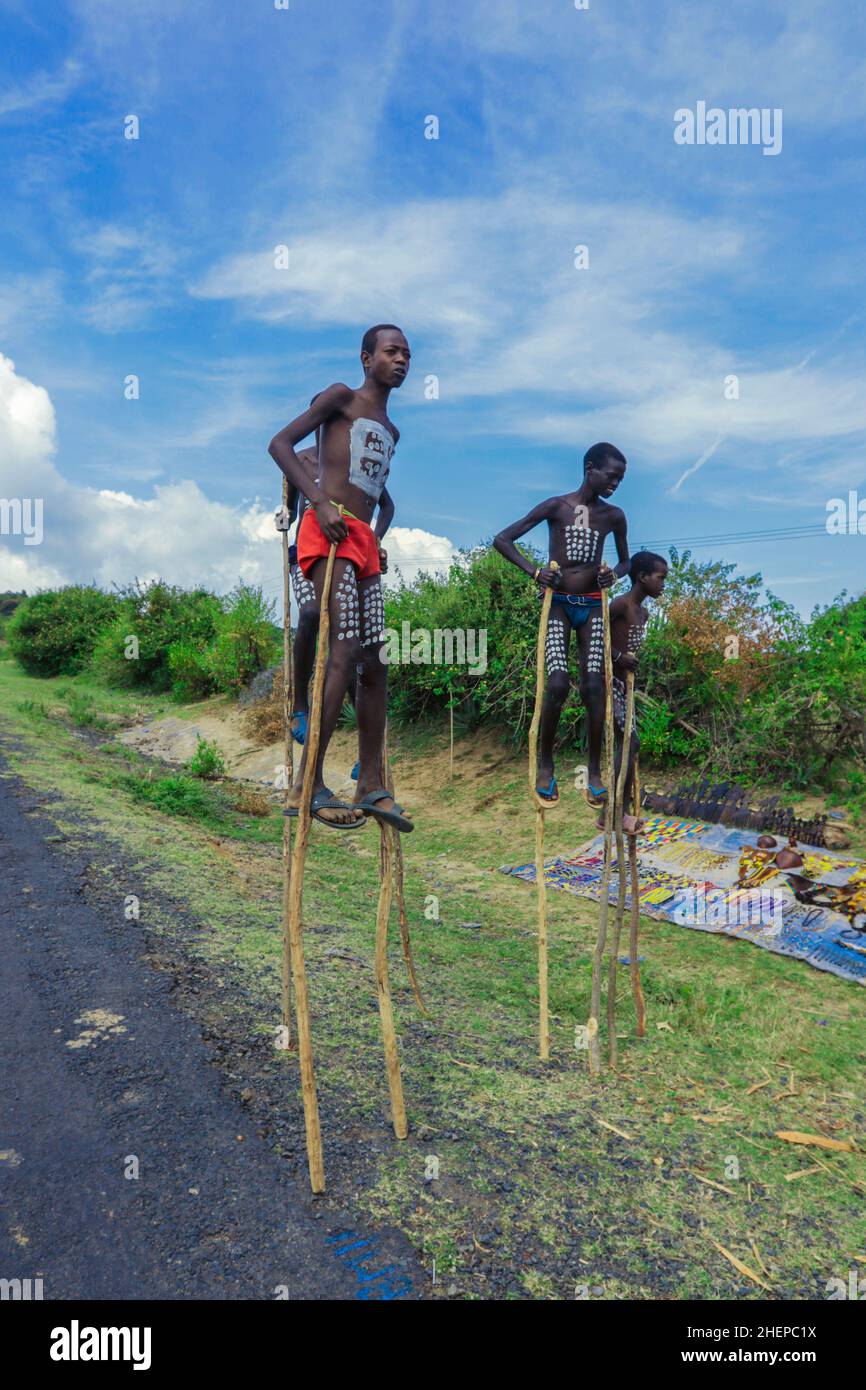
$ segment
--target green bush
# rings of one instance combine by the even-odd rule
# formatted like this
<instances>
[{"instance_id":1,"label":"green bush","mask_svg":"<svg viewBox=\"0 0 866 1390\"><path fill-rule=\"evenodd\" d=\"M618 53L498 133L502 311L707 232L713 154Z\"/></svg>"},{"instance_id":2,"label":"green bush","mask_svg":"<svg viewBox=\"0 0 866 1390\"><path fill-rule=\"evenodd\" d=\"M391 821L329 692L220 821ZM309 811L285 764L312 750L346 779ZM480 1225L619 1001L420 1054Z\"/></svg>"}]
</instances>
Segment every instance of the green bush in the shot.
<instances>
[{"instance_id":1,"label":"green bush","mask_svg":"<svg viewBox=\"0 0 866 1390\"><path fill-rule=\"evenodd\" d=\"M169 650L168 657L172 694L181 701L192 701L213 694L215 690L215 685L211 662L211 648L199 646L189 640L175 641Z\"/></svg>"},{"instance_id":2,"label":"green bush","mask_svg":"<svg viewBox=\"0 0 866 1390\"><path fill-rule=\"evenodd\" d=\"M6 636L13 655L29 675L51 677L64 674L77 674L89 665L99 633L117 616L119 599L93 586L69 586L64 588L33 595L17 606L6 628Z\"/></svg>"},{"instance_id":3,"label":"green bush","mask_svg":"<svg viewBox=\"0 0 866 1390\"><path fill-rule=\"evenodd\" d=\"M396 634L401 660L389 662L389 700L393 718L407 723L441 715L454 706L456 726L468 731L486 721L520 740L531 722L535 689L535 650L540 608L533 582L491 549L464 552L444 578L422 574L411 584L386 594L386 626ZM486 671L472 675L467 664L402 663L403 623L409 624L407 631L486 632ZM582 718L571 702L563 713L560 730L563 741L581 737ZM475 635L475 657L480 656L479 636Z\"/></svg>"},{"instance_id":4,"label":"green bush","mask_svg":"<svg viewBox=\"0 0 866 1390\"><path fill-rule=\"evenodd\" d=\"M208 665L215 689L223 693L236 694L259 672L275 663L282 649L281 639L274 621L275 604L265 599L261 589L241 582L222 602L222 610L215 622L215 637L208 654Z\"/></svg>"},{"instance_id":5,"label":"green bush","mask_svg":"<svg viewBox=\"0 0 866 1390\"><path fill-rule=\"evenodd\" d=\"M93 652L93 668L98 677L111 686L138 687L165 693L172 688L170 653L174 643L184 643L205 650L213 641L222 610L219 598L204 589L187 591L159 580L148 585L137 583L118 592L119 615L100 635Z\"/></svg>"},{"instance_id":6,"label":"green bush","mask_svg":"<svg viewBox=\"0 0 866 1390\"><path fill-rule=\"evenodd\" d=\"M194 777L207 780L211 780L226 775L226 766L222 754L216 741L207 741L199 735L195 752L189 762L188 767L189 773Z\"/></svg>"}]
</instances>

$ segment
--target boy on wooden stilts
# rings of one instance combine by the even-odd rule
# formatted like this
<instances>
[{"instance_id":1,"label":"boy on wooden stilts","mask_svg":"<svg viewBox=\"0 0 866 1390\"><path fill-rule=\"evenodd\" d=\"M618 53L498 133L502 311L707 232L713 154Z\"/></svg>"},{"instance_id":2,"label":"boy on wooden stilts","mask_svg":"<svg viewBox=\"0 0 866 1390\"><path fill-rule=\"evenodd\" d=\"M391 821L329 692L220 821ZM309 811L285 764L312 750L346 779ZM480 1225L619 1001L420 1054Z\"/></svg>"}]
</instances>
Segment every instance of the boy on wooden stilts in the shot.
<instances>
[{"instance_id":1,"label":"boy on wooden stilts","mask_svg":"<svg viewBox=\"0 0 866 1390\"><path fill-rule=\"evenodd\" d=\"M623 741L626 705L626 682L628 674L636 672L639 652L644 640L648 614L644 605L647 598L658 599L663 591L669 566L663 557L648 551L639 551L631 559L628 570L632 583L630 591L614 599L610 608L610 621L612 656L612 695L616 749L615 764L617 777L623 754ZM639 748L639 737L633 727L628 754L628 764L623 796L623 831L634 836L640 829L641 823L637 817L624 812L631 800L635 762ZM601 817L598 823L600 830L605 826Z\"/></svg>"},{"instance_id":2,"label":"boy on wooden stilts","mask_svg":"<svg viewBox=\"0 0 866 1390\"><path fill-rule=\"evenodd\" d=\"M331 635L325 679L320 742L313 779L312 816L322 824L342 831L360 828L369 816L402 832L412 831L414 824L382 784L382 760L387 708L387 666L384 660L384 615L379 548L370 522L385 487L399 433L386 412L391 390L400 388L409 370L411 351L402 330L393 325L378 325L365 333L360 354L365 376L359 389L336 383L317 395L308 409L273 438L268 450L293 487L311 501L298 529L297 554L302 577L313 585L316 601L320 601L330 546L337 544L330 601ZM352 804L338 799L324 783L323 763L347 690L356 677L360 765L357 791ZM294 447L314 431L319 434L318 481L311 479ZM290 815L301 800L307 745L290 800Z\"/></svg>"},{"instance_id":3,"label":"boy on wooden stilts","mask_svg":"<svg viewBox=\"0 0 866 1390\"><path fill-rule=\"evenodd\" d=\"M301 746L305 742L309 716L309 695L319 627L319 605L313 583L303 575L298 560L297 537L289 549L290 578L295 599L298 606L298 619L293 646L293 676L294 704L291 721L292 738ZM382 574L387 574L387 554L381 543L394 518L395 505L384 486L379 499L378 513L374 530ZM305 493L288 483L288 526L292 524L300 512L299 528L305 512L312 505ZM297 452L310 482L317 483L319 471L317 431L317 446ZM351 704L356 705L356 683L351 681L347 693ZM357 781L361 763L356 760L351 773L352 779Z\"/></svg>"},{"instance_id":4,"label":"boy on wooden stilts","mask_svg":"<svg viewBox=\"0 0 866 1390\"><path fill-rule=\"evenodd\" d=\"M542 708L536 791L541 799L553 805L559 799L552 754L561 712L570 687L568 651L572 631L576 633L580 675L579 689L587 714L589 785L584 795L591 806L603 806L607 792L600 773L605 704L601 591L628 572L627 522L623 511L607 502L626 475L627 460L614 445L604 442L593 445L583 457L583 481L576 491L546 499L495 537L493 545L503 556L553 592L546 642L547 687ZM546 520L549 533L549 565L538 569L518 551L515 542ZM619 563L611 570L602 563L604 543L608 533L614 536Z\"/></svg>"}]
</instances>

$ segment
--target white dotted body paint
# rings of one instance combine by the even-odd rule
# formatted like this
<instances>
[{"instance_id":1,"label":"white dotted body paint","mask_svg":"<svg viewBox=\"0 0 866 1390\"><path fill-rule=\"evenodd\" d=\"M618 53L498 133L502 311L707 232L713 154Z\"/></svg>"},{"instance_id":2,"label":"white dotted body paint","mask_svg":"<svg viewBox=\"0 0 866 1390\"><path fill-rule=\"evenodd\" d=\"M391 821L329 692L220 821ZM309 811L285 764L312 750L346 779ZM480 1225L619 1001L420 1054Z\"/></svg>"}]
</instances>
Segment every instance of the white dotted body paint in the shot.
<instances>
[{"instance_id":1,"label":"white dotted body paint","mask_svg":"<svg viewBox=\"0 0 866 1390\"><path fill-rule=\"evenodd\" d=\"M614 675L612 683L613 709L614 721L617 728L624 733L626 700L626 689L623 681Z\"/></svg>"},{"instance_id":2,"label":"white dotted body paint","mask_svg":"<svg viewBox=\"0 0 866 1390\"><path fill-rule=\"evenodd\" d=\"M291 579L294 595L299 608L307 606L316 602L315 588L312 582L304 577L300 565L296 564L291 567Z\"/></svg>"},{"instance_id":3,"label":"white dotted body paint","mask_svg":"<svg viewBox=\"0 0 866 1390\"><path fill-rule=\"evenodd\" d=\"M590 628L590 634L586 662L587 673L600 674L603 668L604 656L604 645L602 619L600 613L595 613L589 618Z\"/></svg>"},{"instance_id":4,"label":"white dotted body paint","mask_svg":"<svg viewBox=\"0 0 866 1390\"><path fill-rule=\"evenodd\" d=\"M577 525L567 525L564 529L564 534L567 560L586 564L590 564L595 560L600 537L600 533L596 530Z\"/></svg>"},{"instance_id":5,"label":"white dotted body paint","mask_svg":"<svg viewBox=\"0 0 866 1390\"><path fill-rule=\"evenodd\" d=\"M361 647L382 644L385 636L385 613L381 580L377 577L375 581L365 588L363 595L363 603L361 619Z\"/></svg>"},{"instance_id":6,"label":"white dotted body paint","mask_svg":"<svg viewBox=\"0 0 866 1390\"><path fill-rule=\"evenodd\" d=\"M354 568L350 565L346 569L339 581L336 590L336 599L338 608L337 621L337 641L356 639L360 635L359 602L357 583Z\"/></svg>"},{"instance_id":7,"label":"white dotted body paint","mask_svg":"<svg viewBox=\"0 0 866 1390\"><path fill-rule=\"evenodd\" d=\"M564 620L559 619L555 621L549 621L546 637L545 648L547 674L549 676L555 672L568 672L566 629Z\"/></svg>"}]
</instances>

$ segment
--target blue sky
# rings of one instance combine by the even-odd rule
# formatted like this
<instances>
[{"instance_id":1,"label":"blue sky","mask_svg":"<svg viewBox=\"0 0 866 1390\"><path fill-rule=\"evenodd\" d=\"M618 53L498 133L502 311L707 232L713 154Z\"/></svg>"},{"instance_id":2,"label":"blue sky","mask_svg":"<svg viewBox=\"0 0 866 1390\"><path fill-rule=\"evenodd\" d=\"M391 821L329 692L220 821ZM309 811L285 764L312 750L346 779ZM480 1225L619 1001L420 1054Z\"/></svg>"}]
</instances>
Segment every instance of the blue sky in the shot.
<instances>
[{"instance_id":1,"label":"blue sky","mask_svg":"<svg viewBox=\"0 0 866 1390\"><path fill-rule=\"evenodd\" d=\"M699 556L732 558L802 610L862 587L864 538L823 533L828 499L866 490L862 235L866 116L866 16L842 0L707 4L550 0L444 4L291 0L287 11L266 0L73 0L58 8L0 0L0 154L4 213L0 230L0 495L45 496L45 539L39 548L0 538L0 587L154 574L228 587L239 574L277 586L280 557L269 519L279 491L266 442L324 384L361 379L357 355L362 330L379 319L400 322L413 344L413 375L391 405L403 435L392 475L397 511L394 551L407 571L488 537L546 495L571 489L587 445L608 438L630 459L619 497L633 542L811 526L808 538L701 548ZM783 147L676 145L674 111L697 105L781 109ZM140 377L140 400L123 399L126 375ZM124 140L124 117L139 117L140 139ZM289 270L274 268L274 246L289 246ZM739 399L725 399L725 377L739 377ZM424 380L439 378L439 400L425 400ZM438 117L439 140L425 139L425 118ZM589 267L575 268L575 246L588 246Z\"/></svg>"}]
</instances>

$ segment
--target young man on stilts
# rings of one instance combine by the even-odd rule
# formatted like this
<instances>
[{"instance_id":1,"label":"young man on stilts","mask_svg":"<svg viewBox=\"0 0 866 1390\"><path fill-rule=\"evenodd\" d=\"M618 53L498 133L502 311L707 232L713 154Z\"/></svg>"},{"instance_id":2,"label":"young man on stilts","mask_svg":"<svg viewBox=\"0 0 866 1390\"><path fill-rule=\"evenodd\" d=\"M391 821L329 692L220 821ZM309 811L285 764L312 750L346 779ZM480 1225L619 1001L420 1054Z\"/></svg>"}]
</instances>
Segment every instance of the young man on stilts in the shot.
<instances>
[{"instance_id":1,"label":"young man on stilts","mask_svg":"<svg viewBox=\"0 0 866 1390\"><path fill-rule=\"evenodd\" d=\"M311 504L302 517L297 540L298 564L303 578L313 584L317 605L321 598L330 545L337 544L330 600L331 636L323 697L321 735L313 782L312 815L323 824L341 830L360 828L369 816L406 833L414 826L383 785L382 759L387 708L387 667L384 661L384 611L379 550L370 522L385 487L399 433L386 412L390 391L403 385L412 357L404 333L394 325L378 325L365 333L360 356L366 378L358 390L336 383L315 397L309 408L274 437L268 450L289 481ZM340 801L324 783L324 758L349 686L356 680L360 763L358 785L353 804ZM318 433L318 482L310 478L294 447L312 432ZM301 797L306 746L289 806L296 810Z\"/></svg>"},{"instance_id":2,"label":"young man on stilts","mask_svg":"<svg viewBox=\"0 0 866 1390\"><path fill-rule=\"evenodd\" d=\"M615 765L618 774L622 756L626 703L626 679L629 672L635 672L638 665L638 654L643 643L648 615L644 605L647 598L658 599L663 591L669 566L663 557L648 551L639 551L631 559L628 572L632 582L631 591L616 598L610 608L611 647L613 677L612 694L616 750ZM630 805L635 762L639 747L638 733L633 728L628 753L628 766L623 796L623 807ZM623 812L623 831L628 834L636 834L642 825L635 817ZM599 828L604 828L604 821L599 819Z\"/></svg>"},{"instance_id":3,"label":"young man on stilts","mask_svg":"<svg viewBox=\"0 0 866 1390\"><path fill-rule=\"evenodd\" d=\"M298 609L298 620L293 647L293 686L295 701L291 721L292 738L302 746L306 737L309 713L309 691L313 670L319 625L319 608L313 584L304 577L298 563L296 542L289 547L290 580ZM378 547L382 575L387 574L387 553L380 544L393 520L396 508L386 488L382 488L374 533ZM311 504L306 494L289 483L288 492L288 525L293 524L300 511L301 518ZM302 462L309 481L316 483L319 471L317 448L309 448L297 453L298 459ZM356 703L355 684L351 682L347 693L352 704ZM361 763L356 762L352 770L353 781L358 778Z\"/></svg>"},{"instance_id":4,"label":"young man on stilts","mask_svg":"<svg viewBox=\"0 0 866 1390\"><path fill-rule=\"evenodd\" d=\"M545 500L495 537L493 545L503 556L553 592L546 642L547 685L541 716L536 793L544 800L554 805L559 796L554 771L553 748L562 708L570 687L568 651L572 630L576 635L580 674L579 690L587 712L588 754L588 787L584 795L592 807L603 805L607 791L602 782L600 766L605 705L601 591L628 571L627 523L623 511L607 502L624 477L627 465L624 455L610 443L593 444L584 457L582 484L576 491ZM549 529L549 565L538 569L518 551L515 542L545 520ZM613 533L619 562L613 570L602 565L604 538Z\"/></svg>"}]
</instances>

